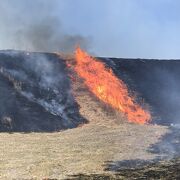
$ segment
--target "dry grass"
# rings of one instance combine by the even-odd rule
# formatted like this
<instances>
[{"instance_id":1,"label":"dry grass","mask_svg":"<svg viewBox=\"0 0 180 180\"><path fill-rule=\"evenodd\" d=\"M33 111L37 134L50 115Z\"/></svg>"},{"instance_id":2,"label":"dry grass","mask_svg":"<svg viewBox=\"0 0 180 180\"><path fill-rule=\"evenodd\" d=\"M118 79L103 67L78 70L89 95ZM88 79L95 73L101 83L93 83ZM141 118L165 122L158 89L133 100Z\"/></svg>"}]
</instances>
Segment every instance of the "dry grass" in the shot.
<instances>
[{"instance_id":1,"label":"dry grass","mask_svg":"<svg viewBox=\"0 0 180 180\"><path fill-rule=\"evenodd\" d=\"M42 133L20 134L19 133L11 134L4 133L0 135L0 179L25 178L37 178L37 179L45 177L56 178L63 178L67 175L82 173L102 173L104 162L109 161L115 161L133 159L150 159L155 157L146 151L150 144L157 142L159 137L166 131L158 126L152 128L151 126L125 125L126 124L111 128L103 126L86 125L86 126L57 133Z\"/></svg>"},{"instance_id":2,"label":"dry grass","mask_svg":"<svg viewBox=\"0 0 180 180\"><path fill-rule=\"evenodd\" d=\"M124 117L119 113L110 112L87 91L80 80L75 77L76 81L73 83L74 95L80 106L80 113L90 122L77 128L55 133L35 133L25 134L15 133L11 134L5 133L0 133L0 179L32 179L53 178L62 179L70 175L82 173L90 174L95 173L104 173L104 167L107 161L116 161L132 159L152 159L156 156L147 152L147 150L151 144L157 143L160 137L167 132L167 128L159 126L129 124L124 122Z\"/></svg>"}]
</instances>

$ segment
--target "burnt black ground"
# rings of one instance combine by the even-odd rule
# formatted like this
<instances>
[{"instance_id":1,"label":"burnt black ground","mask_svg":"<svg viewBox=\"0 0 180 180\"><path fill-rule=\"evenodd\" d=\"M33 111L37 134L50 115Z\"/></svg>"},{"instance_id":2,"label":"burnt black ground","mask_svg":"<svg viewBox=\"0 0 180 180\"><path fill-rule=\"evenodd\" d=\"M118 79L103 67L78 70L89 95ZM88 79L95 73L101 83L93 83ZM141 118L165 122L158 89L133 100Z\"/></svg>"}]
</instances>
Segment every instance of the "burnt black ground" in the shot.
<instances>
[{"instance_id":1,"label":"burnt black ground","mask_svg":"<svg viewBox=\"0 0 180 180\"><path fill-rule=\"evenodd\" d=\"M29 53L13 51L2 51L0 54L0 132L45 132L58 131L62 129L73 128L85 121L79 114L79 108L72 95L70 82L64 61L57 58L57 56L51 54L35 53Z\"/></svg>"},{"instance_id":2,"label":"burnt black ground","mask_svg":"<svg viewBox=\"0 0 180 180\"><path fill-rule=\"evenodd\" d=\"M180 61L176 60L164 60L130 59L103 58L102 59L107 65L113 69L114 73L124 81L133 95L134 93L137 97L137 101L141 103L143 100L148 105L150 109L153 116L153 121L151 122L163 125L180 124Z\"/></svg>"},{"instance_id":3,"label":"burnt black ground","mask_svg":"<svg viewBox=\"0 0 180 180\"><path fill-rule=\"evenodd\" d=\"M176 180L180 179L180 172L179 174L180 168L180 160L178 159L174 159L168 162L154 163L149 165L145 165L144 167L137 168L133 168L121 169L117 170L115 174L114 175L102 174L93 174L89 175L81 174L70 176L71 177L66 179L71 179L76 180L74 179L81 180L105 180L116 180L114 179L124 180L128 179L129 180L137 179L144 180L150 179L155 180L163 179L164 180ZM109 165L110 166L113 164ZM109 166L107 169L108 170Z\"/></svg>"}]
</instances>

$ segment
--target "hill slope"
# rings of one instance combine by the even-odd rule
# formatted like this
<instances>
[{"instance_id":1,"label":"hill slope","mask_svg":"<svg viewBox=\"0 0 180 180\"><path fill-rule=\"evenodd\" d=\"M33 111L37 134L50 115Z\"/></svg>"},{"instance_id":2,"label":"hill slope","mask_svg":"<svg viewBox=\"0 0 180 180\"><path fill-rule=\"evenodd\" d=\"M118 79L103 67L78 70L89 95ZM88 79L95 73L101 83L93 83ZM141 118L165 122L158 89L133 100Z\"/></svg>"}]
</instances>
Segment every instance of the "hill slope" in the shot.
<instances>
[{"instance_id":1,"label":"hill slope","mask_svg":"<svg viewBox=\"0 0 180 180\"><path fill-rule=\"evenodd\" d=\"M0 134L0 158L1 162L0 169L0 179L16 179L21 178L28 179L57 178L55 179L72 178L75 174L74 178L90 178L90 177L77 174L103 174L99 176L115 177L114 174L124 168L140 168L145 165L157 162L162 159L170 159L175 157L179 157L179 151L180 135L178 129L166 126L158 125L144 125L130 124L122 114L101 103L97 98L92 95L84 85L82 80L74 73L73 69L67 69L65 65L66 62L74 64L74 59L58 59L57 55L43 54L40 55L28 53L3 52L0 56L1 73L0 76L0 83L2 83L0 94L2 99L5 98L1 106L1 115L11 117L16 126L9 126L9 124L4 124L1 117L1 131L7 131ZM150 72L140 68L141 61L113 60L101 59L105 62L114 70L114 72L124 80L132 91L142 87L149 87L153 81L147 81L146 74L142 77L142 72ZM64 109L63 114L69 121L66 125L66 118L57 113L56 109L52 109L37 101L39 97L52 105L53 98L58 101L59 105L67 105ZM37 61L30 72L30 65L24 67L24 56L28 59L32 59L32 55ZM65 103L57 100L59 99L53 93L53 87L60 89L60 91L66 99ZM41 64L48 59L54 62L53 73L47 69ZM34 94L35 101L20 93L23 91L29 91ZM47 57L39 65L39 69L34 73L40 56ZM150 102L145 94L141 91L136 91L141 96L145 98L146 103ZM25 76L18 77L17 70L24 73L29 78L21 79ZM125 179L130 176L131 169L124 175ZM60 80L60 84L53 80L57 75ZM64 83L64 78L69 83L64 86L59 86ZM149 61L146 66L150 69L150 63L156 63ZM158 86L153 86L152 90L158 90ZM77 128L60 131L71 127L77 127ZM44 85L42 77L47 77ZM72 81L68 78L68 74L72 77ZM61 68L57 72L54 68ZM49 134L48 131L57 131ZM70 90L67 95L65 90ZM152 93L147 93L149 98ZM46 71L42 72L42 66ZM17 133L6 133L15 131ZM99 177L91 175L92 178ZM62 80L59 74L63 75ZM32 79L32 84L28 82ZM144 86L146 82L149 86ZM12 113L14 107L16 111ZM25 134L20 132L30 132ZM144 82L141 78L145 78ZM68 109L73 110L69 112ZM69 103L68 98L71 100Z\"/></svg>"}]
</instances>

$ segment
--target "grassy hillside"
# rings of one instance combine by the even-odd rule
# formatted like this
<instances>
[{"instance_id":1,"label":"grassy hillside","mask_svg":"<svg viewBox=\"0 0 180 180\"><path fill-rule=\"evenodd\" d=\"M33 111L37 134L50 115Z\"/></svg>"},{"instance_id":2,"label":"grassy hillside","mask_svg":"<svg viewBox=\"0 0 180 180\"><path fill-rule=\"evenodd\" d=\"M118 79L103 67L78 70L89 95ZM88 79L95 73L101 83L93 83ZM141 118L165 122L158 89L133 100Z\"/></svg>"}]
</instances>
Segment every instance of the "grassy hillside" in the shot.
<instances>
[{"instance_id":1,"label":"grassy hillside","mask_svg":"<svg viewBox=\"0 0 180 180\"><path fill-rule=\"evenodd\" d=\"M153 180L154 176L158 178L162 177L164 178L176 176L178 174L179 166L179 161L173 162L168 162L164 164L157 165L154 161L162 158L167 154L165 153L157 152L152 150L153 146L164 140L163 139L170 131L166 126L152 125L140 125L127 123L126 119L122 114L115 111L104 105L95 98L87 89L79 78L72 72L73 78L72 85L75 101L78 103L80 114L83 118L87 120L87 124L83 124L76 128L52 133L0 133L0 179L67 179L71 178L80 179L128 179L138 178L136 179L151 177ZM68 62L73 64L73 60ZM147 165L152 162L154 164Z\"/></svg>"}]
</instances>

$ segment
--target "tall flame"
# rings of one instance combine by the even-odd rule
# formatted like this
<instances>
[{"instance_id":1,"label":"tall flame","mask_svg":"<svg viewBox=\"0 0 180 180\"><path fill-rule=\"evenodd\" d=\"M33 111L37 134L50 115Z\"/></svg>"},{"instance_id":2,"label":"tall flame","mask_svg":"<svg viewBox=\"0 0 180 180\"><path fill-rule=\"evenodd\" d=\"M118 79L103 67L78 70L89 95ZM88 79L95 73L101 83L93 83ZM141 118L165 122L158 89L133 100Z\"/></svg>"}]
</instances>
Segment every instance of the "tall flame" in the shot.
<instances>
[{"instance_id":1,"label":"tall flame","mask_svg":"<svg viewBox=\"0 0 180 180\"><path fill-rule=\"evenodd\" d=\"M113 73L112 70L106 68L104 64L103 63L98 61L94 58L90 56L85 52L79 48L77 48L75 53L76 63L75 71L77 72L79 76L83 78L85 83L92 93L94 93L99 99L108 104L114 108L124 113L127 117L129 121L129 122L133 122L137 123L142 124L148 123L151 119L151 116L149 112L145 110L136 103L134 98L129 95L127 87L122 80L118 79Z\"/></svg>"}]
</instances>

